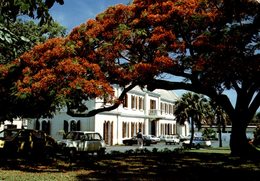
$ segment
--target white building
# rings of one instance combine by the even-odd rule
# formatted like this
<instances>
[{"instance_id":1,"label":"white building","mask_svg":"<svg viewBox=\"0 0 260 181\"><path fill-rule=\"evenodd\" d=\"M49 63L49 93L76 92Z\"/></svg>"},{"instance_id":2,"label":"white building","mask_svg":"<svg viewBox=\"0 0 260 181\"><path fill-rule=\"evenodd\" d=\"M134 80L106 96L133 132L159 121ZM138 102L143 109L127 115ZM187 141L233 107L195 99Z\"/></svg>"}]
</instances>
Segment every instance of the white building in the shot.
<instances>
[{"instance_id":1,"label":"white building","mask_svg":"<svg viewBox=\"0 0 260 181\"><path fill-rule=\"evenodd\" d=\"M174 92L163 90L156 90L152 92L148 91L143 91L138 86L128 92L125 98L124 103L114 110L107 112L100 113L92 117L72 117L66 114L66 110L58 112L52 119L28 120L28 128L44 130L56 139L61 139L63 133L74 130L95 131L99 132L103 137L107 145L123 144L121 140L135 136L140 127L144 134L152 134L156 136L170 134L176 134L176 133L187 136L189 132L189 128L188 123L184 125L178 125L174 119L173 111L175 102L178 98ZM87 105L89 110L99 108L106 105L103 100L97 99L88 102ZM115 95L119 96L122 90L118 87L114 87Z\"/></svg>"},{"instance_id":2,"label":"white building","mask_svg":"<svg viewBox=\"0 0 260 181\"><path fill-rule=\"evenodd\" d=\"M15 128L22 129L27 129L28 122L27 119L23 119L18 118L14 119L12 120L14 121L9 121L7 120L2 123L4 124L0 124L0 131L4 130L5 129L17 129Z\"/></svg>"}]
</instances>

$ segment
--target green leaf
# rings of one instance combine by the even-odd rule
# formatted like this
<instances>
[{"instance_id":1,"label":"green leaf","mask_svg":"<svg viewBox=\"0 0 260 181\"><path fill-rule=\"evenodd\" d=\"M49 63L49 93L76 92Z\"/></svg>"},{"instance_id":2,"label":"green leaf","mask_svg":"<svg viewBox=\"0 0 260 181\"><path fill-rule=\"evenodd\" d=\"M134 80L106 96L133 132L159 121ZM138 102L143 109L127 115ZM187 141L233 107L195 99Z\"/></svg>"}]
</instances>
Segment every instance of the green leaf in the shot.
<instances>
[{"instance_id":1,"label":"green leaf","mask_svg":"<svg viewBox=\"0 0 260 181\"><path fill-rule=\"evenodd\" d=\"M9 34L5 34L5 37L4 37L6 41L10 44L14 42L13 41Z\"/></svg>"},{"instance_id":2,"label":"green leaf","mask_svg":"<svg viewBox=\"0 0 260 181\"><path fill-rule=\"evenodd\" d=\"M23 36L20 37L22 41L29 42L31 41L27 38Z\"/></svg>"}]
</instances>

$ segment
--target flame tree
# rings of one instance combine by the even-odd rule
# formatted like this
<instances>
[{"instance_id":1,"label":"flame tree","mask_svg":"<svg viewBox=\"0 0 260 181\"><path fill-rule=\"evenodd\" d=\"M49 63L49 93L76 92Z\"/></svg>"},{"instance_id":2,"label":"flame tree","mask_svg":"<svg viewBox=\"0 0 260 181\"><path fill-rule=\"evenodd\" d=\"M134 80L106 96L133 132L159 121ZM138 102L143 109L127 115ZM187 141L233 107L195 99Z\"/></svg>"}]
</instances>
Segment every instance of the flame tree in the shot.
<instances>
[{"instance_id":1,"label":"flame tree","mask_svg":"<svg viewBox=\"0 0 260 181\"><path fill-rule=\"evenodd\" d=\"M10 67L23 70L20 79L16 81L12 90L13 94L25 100L32 100L43 103L46 99L53 105L58 105L62 102L67 105L70 114L74 113L75 108L80 108L84 105L82 101L92 98L113 95L111 84L118 84L125 88L118 100L114 100L113 105L100 110L89 111L85 116L89 116L104 110L116 108L121 102L125 93L136 85L152 90L159 88L169 90L183 89L206 95L223 107L232 122L232 131L230 143L232 154L241 156L248 154L249 148L246 136L246 128L259 106L260 101L259 30L260 23L259 10L259 2L243 0L237 1L215 0L211 1L203 0L135 0L129 5L119 5L111 7L93 19L77 27L64 39L52 39L44 44L37 46L19 58L13 64L1 68L2 77L10 75ZM234 107L224 90L232 90L236 92L236 102Z\"/></svg>"}]
</instances>

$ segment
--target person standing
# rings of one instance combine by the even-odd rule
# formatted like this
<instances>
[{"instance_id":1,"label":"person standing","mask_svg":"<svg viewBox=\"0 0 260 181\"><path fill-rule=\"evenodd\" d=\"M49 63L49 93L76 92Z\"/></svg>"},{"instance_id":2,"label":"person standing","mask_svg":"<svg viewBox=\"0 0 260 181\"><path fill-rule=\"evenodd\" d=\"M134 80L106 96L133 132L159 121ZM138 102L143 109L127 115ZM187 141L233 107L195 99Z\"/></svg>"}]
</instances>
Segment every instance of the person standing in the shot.
<instances>
[{"instance_id":1,"label":"person standing","mask_svg":"<svg viewBox=\"0 0 260 181\"><path fill-rule=\"evenodd\" d=\"M141 131L141 129L139 129L139 132L137 134L137 141L139 148L143 148L143 135Z\"/></svg>"}]
</instances>

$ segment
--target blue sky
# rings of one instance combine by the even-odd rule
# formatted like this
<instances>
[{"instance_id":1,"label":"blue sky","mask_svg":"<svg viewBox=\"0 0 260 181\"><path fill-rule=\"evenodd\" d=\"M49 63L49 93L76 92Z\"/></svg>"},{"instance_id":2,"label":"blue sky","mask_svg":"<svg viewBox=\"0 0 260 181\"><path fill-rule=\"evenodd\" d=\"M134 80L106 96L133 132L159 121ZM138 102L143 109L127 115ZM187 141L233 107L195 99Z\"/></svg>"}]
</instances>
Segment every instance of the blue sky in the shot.
<instances>
[{"instance_id":1,"label":"blue sky","mask_svg":"<svg viewBox=\"0 0 260 181\"><path fill-rule=\"evenodd\" d=\"M88 19L95 18L97 14L101 13L109 7L118 4L127 4L132 1L130 0L64 0L64 5L55 4L51 9L50 12L55 21L59 22L59 23L67 28L68 33L75 27L81 24L86 22ZM232 103L234 104L235 102L235 93L233 92L227 92L227 94L230 98ZM178 90L180 91L173 91L179 96L180 96L186 91L182 90Z\"/></svg>"},{"instance_id":2,"label":"blue sky","mask_svg":"<svg viewBox=\"0 0 260 181\"><path fill-rule=\"evenodd\" d=\"M55 4L51 9L50 12L55 21L59 22L59 23L67 28L69 33L74 27L86 22L88 19L95 18L97 14L101 13L109 7L118 4L127 4L132 1L130 0L64 0L64 5Z\"/></svg>"},{"instance_id":3,"label":"blue sky","mask_svg":"<svg viewBox=\"0 0 260 181\"><path fill-rule=\"evenodd\" d=\"M54 20L58 22L62 25L66 27L68 33L75 27L81 24L86 22L89 19L95 18L98 14L104 11L109 7L118 4L127 4L132 1L130 0L64 0L64 5L55 4L51 9L50 12ZM182 95L182 94L187 91L182 90L178 91L174 91L178 96Z\"/></svg>"}]
</instances>

